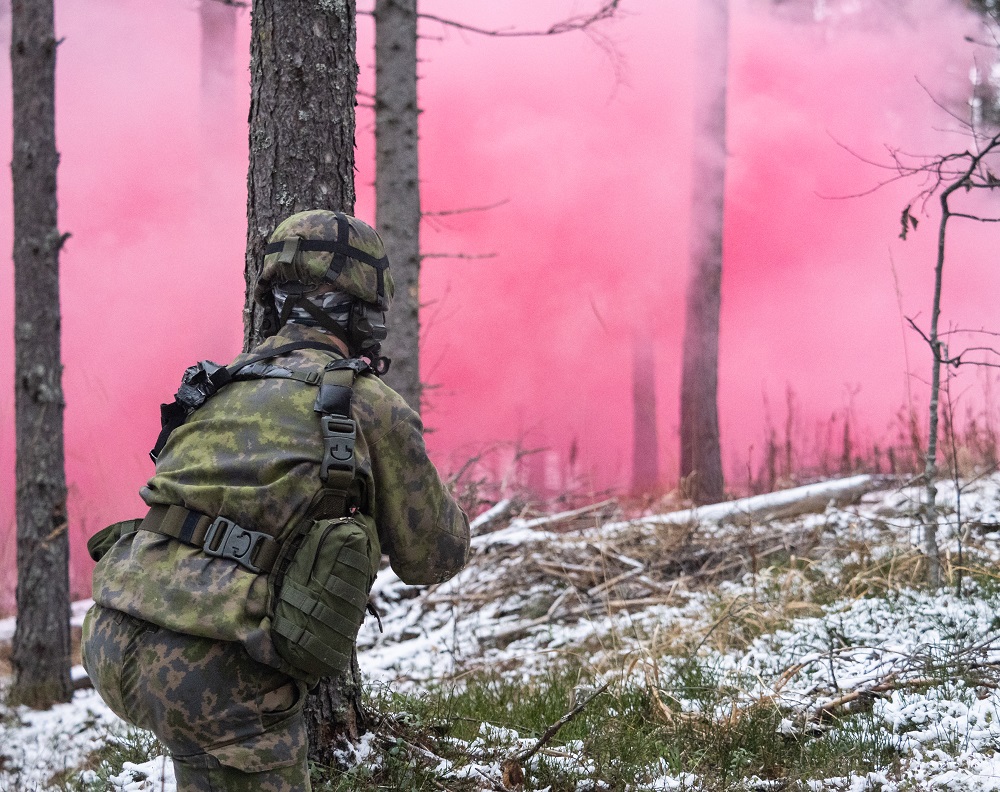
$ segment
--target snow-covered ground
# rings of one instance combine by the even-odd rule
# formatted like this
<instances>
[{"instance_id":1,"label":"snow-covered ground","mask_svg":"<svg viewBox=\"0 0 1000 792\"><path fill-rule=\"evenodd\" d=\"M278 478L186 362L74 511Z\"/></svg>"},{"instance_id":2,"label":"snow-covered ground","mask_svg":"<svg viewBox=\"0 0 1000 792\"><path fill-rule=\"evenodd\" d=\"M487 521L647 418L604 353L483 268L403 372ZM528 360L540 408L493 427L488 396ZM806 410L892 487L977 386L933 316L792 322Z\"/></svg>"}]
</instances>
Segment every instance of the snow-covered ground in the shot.
<instances>
[{"instance_id":1,"label":"snow-covered ground","mask_svg":"<svg viewBox=\"0 0 1000 792\"><path fill-rule=\"evenodd\" d=\"M372 595L382 613L383 633L370 618L359 636L360 660L367 677L400 690L417 690L430 681L482 668L517 678L540 674L565 653L585 651L598 680L640 684L652 674L667 681L676 673L682 645L722 687L739 692L725 700L726 711L767 700L787 714L779 728L787 736L848 727L829 715L863 711L867 730L902 756L902 771L891 776L882 768L809 782L813 790L1000 790L1000 691L995 681L1000 664L1000 587L966 579L961 595L951 586L933 593L908 586L920 538L917 489L898 489L865 476L685 512L625 519L603 508L530 519L502 517L504 504L476 521L471 564L453 580L429 589L409 588L387 569L380 575ZM47 789L54 775L80 767L89 752L104 741L129 739L129 733L92 691L78 691L72 703L44 712L0 710L0 791ZM959 494L949 482L940 485L942 550L953 561L959 551L1000 562L1000 475L966 484ZM143 765L127 765L111 784L115 790L175 790L170 764L161 757ZM690 789L697 779L651 768L648 790ZM722 639L719 624L736 622L752 612L759 626L744 642ZM681 711L702 712L721 703L674 692ZM883 588L851 589L860 569L876 569ZM476 773L499 779L499 766L474 763L452 771L455 777ZM772 782L748 777L746 789L776 789ZM0 640L9 639L14 624L0 621ZM795 504L817 504L825 507L799 514ZM821 587L838 595L819 597Z\"/></svg>"}]
</instances>

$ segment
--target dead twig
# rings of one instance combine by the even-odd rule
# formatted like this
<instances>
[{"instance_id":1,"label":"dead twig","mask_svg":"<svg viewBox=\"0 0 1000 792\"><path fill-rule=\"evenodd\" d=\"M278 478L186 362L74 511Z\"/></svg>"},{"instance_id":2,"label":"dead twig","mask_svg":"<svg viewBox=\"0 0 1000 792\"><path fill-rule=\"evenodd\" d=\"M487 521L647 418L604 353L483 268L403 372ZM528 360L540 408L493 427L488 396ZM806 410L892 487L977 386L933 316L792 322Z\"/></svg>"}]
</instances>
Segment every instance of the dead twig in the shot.
<instances>
[{"instance_id":1,"label":"dead twig","mask_svg":"<svg viewBox=\"0 0 1000 792\"><path fill-rule=\"evenodd\" d=\"M587 706L610 686L610 682L606 682L598 688L558 720L549 726L532 747L518 754L515 758L518 763L522 764L526 762L552 739L567 724L580 714Z\"/></svg>"}]
</instances>

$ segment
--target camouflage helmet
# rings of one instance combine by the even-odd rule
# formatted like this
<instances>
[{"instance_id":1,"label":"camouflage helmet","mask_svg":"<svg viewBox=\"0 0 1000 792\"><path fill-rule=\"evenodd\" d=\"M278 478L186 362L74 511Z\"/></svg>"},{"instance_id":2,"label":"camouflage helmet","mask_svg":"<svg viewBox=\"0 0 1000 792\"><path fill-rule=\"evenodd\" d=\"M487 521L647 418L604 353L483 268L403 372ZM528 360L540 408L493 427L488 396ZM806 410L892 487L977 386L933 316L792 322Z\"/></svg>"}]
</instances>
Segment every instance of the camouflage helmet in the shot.
<instances>
[{"instance_id":1,"label":"camouflage helmet","mask_svg":"<svg viewBox=\"0 0 1000 792\"><path fill-rule=\"evenodd\" d=\"M264 263L255 291L256 301L267 306L273 286L284 284L297 284L297 290L308 291L330 283L335 290L377 307L384 312L389 309L394 292L394 286L382 240L375 230L357 218L338 212L326 210L308 210L293 215L281 222L272 234L265 249Z\"/></svg>"}]
</instances>

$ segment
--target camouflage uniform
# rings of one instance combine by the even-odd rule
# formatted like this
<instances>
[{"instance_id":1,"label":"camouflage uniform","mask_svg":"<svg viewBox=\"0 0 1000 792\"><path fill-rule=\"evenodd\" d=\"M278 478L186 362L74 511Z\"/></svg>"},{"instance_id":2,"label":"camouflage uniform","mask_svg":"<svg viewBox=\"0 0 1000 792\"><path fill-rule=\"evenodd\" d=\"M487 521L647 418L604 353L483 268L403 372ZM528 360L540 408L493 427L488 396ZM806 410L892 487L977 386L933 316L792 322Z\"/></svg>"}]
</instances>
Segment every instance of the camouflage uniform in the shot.
<instances>
[{"instance_id":1,"label":"camouflage uniform","mask_svg":"<svg viewBox=\"0 0 1000 792\"><path fill-rule=\"evenodd\" d=\"M182 790L263 788L287 790L309 789L301 708L310 679L298 674L277 654L269 634L267 577L156 532L141 531L121 539L99 562L94 573L94 607L84 628L84 662L98 690L118 715L155 732L173 754ZM322 490L318 469L324 453L317 414L312 410L317 388L270 377L233 382L221 390L174 431L158 459L156 473L140 493L149 506L175 504L206 515L223 516L245 527L274 534L306 517ZM408 584L428 584L451 578L466 562L469 544L468 519L445 489L426 453L419 416L399 396L375 376L360 376L355 383L352 410L358 429L355 452L357 474L369 496L365 511L375 520L381 545L398 577ZM253 354L301 340L330 344L330 337L316 329L289 324L254 350ZM322 372L332 353L301 348L270 361L300 371ZM249 787L245 773L256 773ZM209 783L208 769L218 777Z\"/></svg>"}]
</instances>

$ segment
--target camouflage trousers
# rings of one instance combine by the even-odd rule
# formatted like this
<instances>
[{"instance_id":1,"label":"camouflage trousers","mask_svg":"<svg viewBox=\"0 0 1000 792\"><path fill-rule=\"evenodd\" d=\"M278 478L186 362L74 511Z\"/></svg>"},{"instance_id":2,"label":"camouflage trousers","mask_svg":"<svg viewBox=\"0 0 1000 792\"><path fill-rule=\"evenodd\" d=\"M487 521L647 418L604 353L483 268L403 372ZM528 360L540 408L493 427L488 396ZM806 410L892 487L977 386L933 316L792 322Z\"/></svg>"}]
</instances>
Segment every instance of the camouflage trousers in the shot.
<instances>
[{"instance_id":1,"label":"camouflage trousers","mask_svg":"<svg viewBox=\"0 0 1000 792\"><path fill-rule=\"evenodd\" d=\"M249 789L271 792L306 792L310 789L307 760L307 738L302 710L306 692L304 684L250 658L241 645L176 633L97 604L88 612L83 629L83 663L99 694L119 717L153 733L171 753L179 792L242 792Z\"/></svg>"}]
</instances>

